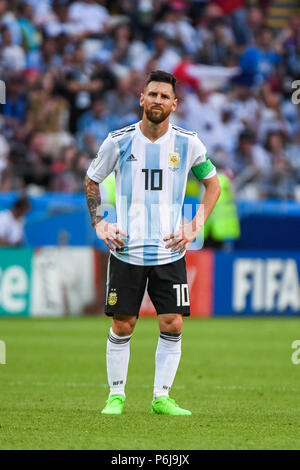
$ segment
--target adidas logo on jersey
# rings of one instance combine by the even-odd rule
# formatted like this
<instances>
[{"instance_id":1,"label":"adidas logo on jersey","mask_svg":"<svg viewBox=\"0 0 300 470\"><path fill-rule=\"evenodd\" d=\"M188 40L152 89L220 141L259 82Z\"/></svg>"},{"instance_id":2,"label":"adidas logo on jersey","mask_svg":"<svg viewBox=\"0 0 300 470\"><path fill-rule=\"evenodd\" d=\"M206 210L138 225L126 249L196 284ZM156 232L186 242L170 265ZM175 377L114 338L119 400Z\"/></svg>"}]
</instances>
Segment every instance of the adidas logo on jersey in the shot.
<instances>
[{"instance_id":1,"label":"adidas logo on jersey","mask_svg":"<svg viewBox=\"0 0 300 470\"><path fill-rule=\"evenodd\" d=\"M137 157L136 159L132 153L126 160L127 161L137 161Z\"/></svg>"}]
</instances>

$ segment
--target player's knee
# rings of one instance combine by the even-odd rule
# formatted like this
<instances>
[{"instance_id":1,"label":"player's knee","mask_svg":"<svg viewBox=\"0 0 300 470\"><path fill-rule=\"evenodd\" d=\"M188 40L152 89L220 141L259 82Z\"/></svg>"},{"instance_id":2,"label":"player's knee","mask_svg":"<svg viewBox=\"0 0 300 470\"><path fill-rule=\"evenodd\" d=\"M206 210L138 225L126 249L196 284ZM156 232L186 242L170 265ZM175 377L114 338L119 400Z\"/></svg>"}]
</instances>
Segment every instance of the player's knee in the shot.
<instances>
[{"instance_id":1,"label":"player's knee","mask_svg":"<svg viewBox=\"0 0 300 470\"><path fill-rule=\"evenodd\" d=\"M183 325L182 316L180 315L164 315L160 317L160 330L174 334L180 334L182 330L182 323Z\"/></svg>"},{"instance_id":2,"label":"player's knee","mask_svg":"<svg viewBox=\"0 0 300 470\"><path fill-rule=\"evenodd\" d=\"M115 315L113 319L112 326L113 331L116 335L121 336L128 336L132 334L133 333L137 318L133 316L131 317L129 316Z\"/></svg>"}]
</instances>

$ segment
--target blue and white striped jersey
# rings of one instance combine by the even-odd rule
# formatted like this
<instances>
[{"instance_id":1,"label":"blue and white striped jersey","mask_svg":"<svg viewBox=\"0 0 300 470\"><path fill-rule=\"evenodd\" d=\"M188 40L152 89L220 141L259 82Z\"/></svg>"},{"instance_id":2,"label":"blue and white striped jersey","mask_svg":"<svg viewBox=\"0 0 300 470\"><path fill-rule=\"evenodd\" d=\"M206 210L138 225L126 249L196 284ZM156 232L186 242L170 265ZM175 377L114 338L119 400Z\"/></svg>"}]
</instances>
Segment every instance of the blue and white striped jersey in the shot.
<instances>
[{"instance_id":1,"label":"blue and white striped jersey","mask_svg":"<svg viewBox=\"0 0 300 470\"><path fill-rule=\"evenodd\" d=\"M206 162L206 149L195 132L190 132L170 124L167 132L153 143L142 134L139 122L130 126L110 133L101 146L97 155L86 172L90 179L100 183L114 170L116 185L116 200L117 222L118 227L128 233L127 243L122 249L112 252L119 260L137 265L151 265L164 264L176 261L182 257L185 253L173 252L165 248L166 242L162 239L178 229L181 221L181 211L186 189L187 176L191 168ZM210 178L216 174L215 168L210 166L208 174L203 174L203 178Z\"/></svg>"}]
</instances>

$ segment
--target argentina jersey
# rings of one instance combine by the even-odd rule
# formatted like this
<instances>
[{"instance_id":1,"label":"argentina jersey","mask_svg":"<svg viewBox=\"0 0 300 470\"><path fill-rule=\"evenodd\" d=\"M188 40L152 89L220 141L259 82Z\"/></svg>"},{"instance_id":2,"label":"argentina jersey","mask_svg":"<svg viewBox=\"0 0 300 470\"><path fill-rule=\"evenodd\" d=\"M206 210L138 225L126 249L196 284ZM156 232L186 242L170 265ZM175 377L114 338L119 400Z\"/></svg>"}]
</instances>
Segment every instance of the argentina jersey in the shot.
<instances>
[{"instance_id":1,"label":"argentina jersey","mask_svg":"<svg viewBox=\"0 0 300 470\"><path fill-rule=\"evenodd\" d=\"M201 178L209 178L217 174L214 166L207 160L206 149L195 132L190 132L170 124L167 132L153 143L140 130L140 122L110 133L101 146L96 157L91 164L87 173L88 177L99 184L113 171L115 172L117 225L129 235L125 240L126 244L121 250L112 251L112 254L122 261L137 265L155 265L173 262L183 257L185 253L173 252L165 247L167 243L162 239L178 229L181 221L181 211L184 199L188 174L191 169L200 169Z\"/></svg>"}]
</instances>

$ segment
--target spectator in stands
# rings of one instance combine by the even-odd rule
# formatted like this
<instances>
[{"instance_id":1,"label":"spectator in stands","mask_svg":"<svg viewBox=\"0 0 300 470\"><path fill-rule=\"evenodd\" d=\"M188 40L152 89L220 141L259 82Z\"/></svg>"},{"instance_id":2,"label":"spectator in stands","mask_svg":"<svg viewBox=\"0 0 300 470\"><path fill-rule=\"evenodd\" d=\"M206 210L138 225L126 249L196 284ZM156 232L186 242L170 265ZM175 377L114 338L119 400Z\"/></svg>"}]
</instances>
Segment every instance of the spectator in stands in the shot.
<instances>
[{"instance_id":1,"label":"spectator in stands","mask_svg":"<svg viewBox=\"0 0 300 470\"><path fill-rule=\"evenodd\" d=\"M291 47L287 52L285 58L287 67L287 71L290 75L292 77L295 79L299 78L300 74L300 27L298 27L297 35L295 39L294 47Z\"/></svg>"},{"instance_id":2,"label":"spectator in stands","mask_svg":"<svg viewBox=\"0 0 300 470\"><path fill-rule=\"evenodd\" d=\"M88 111L81 116L78 122L78 127L77 138L80 149L86 151L92 155L96 154L101 144L107 136L108 133L120 127L118 117L109 113L106 104L101 96L94 96L92 103L92 107L91 111Z\"/></svg>"},{"instance_id":3,"label":"spectator in stands","mask_svg":"<svg viewBox=\"0 0 300 470\"><path fill-rule=\"evenodd\" d=\"M170 47L171 43L166 33L161 31L155 34L154 41L154 50L153 54L148 63L148 67L150 62L150 70L157 69L164 70L167 72L172 73L181 60L180 55L173 49L175 48Z\"/></svg>"},{"instance_id":4,"label":"spectator in stands","mask_svg":"<svg viewBox=\"0 0 300 470\"><path fill-rule=\"evenodd\" d=\"M299 106L295 106L292 99L292 96L295 90L292 85L293 83L292 79L287 77L282 84L281 90L281 94L280 111L286 124L287 129L287 133L293 138L297 135L297 133L300 128L299 116L300 116Z\"/></svg>"},{"instance_id":5,"label":"spectator in stands","mask_svg":"<svg viewBox=\"0 0 300 470\"><path fill-rule=\"evenodd\" d=\"M253 74L256 84L260 84L266 80L281 62L281 57L274 49L273 43L274 39L272 28L264 27L256 34L256 44L248 48L242 55L240 59L240 64L244 72Z\"/></svg>"},{"instance_id":6,"label":"spectator in stands","mask_svg":"<svg viewBox=\"0 0 300 470\"><path fill-rule=\"evenodd\" d=\"M4 131L9 138L14 138L18 139L19 133L24 122L27 114L28 100L25 92L24 81L20 73L16 73L7 76L6 98L6 102L3 104L2 111L4 117L6 128Z\"/></svg>"},{"instance_id":7,"label":"spectator in stands","mask_svg":"<svg viewBox=\"0 0 300 470\"><path fill-rule=\"evenodd\" d=\"M300 161L299 157L300 153L300 127L299 129L293 140L287 144L286 149L286 153L287 157L293 168L297 171L298 177L298 182L300 185Z\"/></svg>"},{"instance_id":8,"label":"spectator in stands","mask_svg":"<svg viewBox=\"0 0 300 470\"><path fill-rule=\"evenodd\" d=\"M57 0L0 0L0 74L6 85L6 102L2 107L0 150L0 191L21 189L28 186L30 191L44 191L52 188L59 172L54 174L55 163L62 165L64 149L75 146L76 153L84 151L67 169L69 177L55 187L77 192L80 171L95 154L99 143L110 129L127 125L140 117L141 108L136 106L144 86L145 75L155 68L177 73L179 105L171 120L178 125L197 131L211 155L221 151L226 161L226 168L234 170L234 181L240 197L266 197L270 192L266 178L277 138L271 138L273 151L267 150L265 143L270 132L283 133L283 150L295 173L299 179L299 108L291 100L291 83L300 77L300 35L299 16L295 15L296 0L287 8L283 8L282 27L271 30L265 27L274 12L274 2L250 0L246 8L243 0L186 1L178 0L133 1ZM239 64L243 68L236 78L230 82L233 71L230 67ZM248 181L247 166L258 173ZM251 137L238 139L242 132L250 132ZM282 193L282 197L292 197L290 188ZM246 178L244 187L241 176ZM286 187L294 187L291 181ZM87 123L91 123L91 133Z\"/></svg>"},{"instance_id":9,"label":"spectator in stands","mask_svg":"<svg viewBox=\"0 0 300 470\"><path fill-rule=\"evenodd\" d=\"M127 71L128 74L131 69L142 71L144 70L147 62L151 55L150 51L145 44L134 36L134 30L128 22L121 21L113 28L111 36L107 37L102 46L102 50L98 52L103 54L104 50L108 55L112 67L118 76L118 66L124 67Z\"/></svg>"},{"instance_id":10,"label":"spectator in stands","mask_svg":"<svg viewBox=\"0 0 300 470\"><path fill-rule=\"evenodd\" d=\"M44 25L45 33L50 37L57 38L62 35L69 38L73 41L78 41L82 40L86 37L86 33L84 25L78 22L73 22L69 17L69 7L67 3L61 2L55 2L53 6L53 19L49 22Z\"/></svg>"},{"instance_id":11,"label":"spectator in stands","mask_svg":"<svg viewBox=\"0 0 300 470\"><path fill-rule=\"evenodd\" d=\"M280 31L276 38L276 44L279 51L284 54L288 54L296 50L299 38L300 24L300 20L298 16L292 15L289 19L288 25Z\"/></svg>"},{"instance_id":12,"label":"spectator in stands","mask_svg":"<svg viewBox=\"0 0 300 470\"><path fill-rule=\"evenodd\" d=\"M18 5L18 9L19 15L18 22L20 29L22 37L22 43L27 54L26 53L27 66L33 67L37 65L38 61L38 54L40 46L41 46L42 38L39 32L34 23L34 11L31 4L27 2L23 2Z\"/></svg>"},{"instance_id":13,"label":"spectator in stands","mask_svg":"<svg viewBox=\"0 0 300 470\"><path fill-rule=\"evenodd\" d=\"M264 149L255 143L255 135L250 130L243 130L239 136L238 143L233 155L233 156L230 166L233 170L234 174L234 187L237 197L248 198L252 199L259 198L259 185L270 170L271 163L269 157Z\"/></svg>"},{"instance_id":14,"label":"spectator in stands","mask_svg":"<svg viewBox=\"0 0 300 470\"><path fill-rule=\"evenodd\" d=\"M13 44L11 31L9 27L5 25L1 27L1 32L2 48L1 46L2 64L4 71L19 71L24 69L26 65L26 60L24 51L22 47L16 44Z\"/></svg>"},{"instance_id":15,"label":"spectator in stands","mask_svg":"<svg viewBox=\"0 0 300 470\"><path fill-rule=\"evenodd\" d=\"M234 40L233 36L228 27L226 27L224 20L220 18L213 23L211 29L207 29L205 35L203 35L203 41L202 46L199 50L199 57L202 63L210 65L229 65L232 56L234 51Z\"/></svg>"},{"instance_id":16,"label":"spectator in stands","mask_svg":"<svg viewBox=\"0 0 300 470\"><path fill-rule=\"evenodd\" d=\"M22 39L21 31L19 24L17 20L17 10L15 2L9 2L9 5L7 0L0 0L0 24L3 25L8 26L11 32L12 36L12 43L14 44L21 45Z\"/></svg>"},{"instance_id":17,"label":"spectator in stands","mask_svg":"<svg viewBox=\"0 0 300 470\"><path fill-rule=\"evenodd\" d=\"M48 72L42 76L40 82L32 93L29 105L26 124L28 132L37 132L57 134L61 131L66 131L68 123L68 104L66 100L55 92L55 83L53 75L49 72Z\"/></svg>"},{"instance_id":18,"label":"spectator in stands","mask_svg":"<svg viewBox=\"0 0 300 470\"><path fill-rule=\"evenodd\" d=\"M183 122L185 129L194 129L205 143L208 152L211 156L215 149L216 144L222 143L223 137L221 127L221 115L218 109L214 105L210 99L211 93L201 87L200 88L196 88L191 92L186 94L183 105L184 115Z\"/></svg>"},{"instance_id":19,"label":"spectator in stands","mask_svg":"<svg viewBox=\"0 0 300 470\"><path fill-rule=\"evenodd\" d=\"M258 130L257 134L257 138L260 143L264 144L267 134L271 131L279 131L283 132L288 136L289 131L289 127L281 108L280 96L278 91L273 91L272 87L269 82L265 82L260 89L261 104L260 115Z\"/></svg>"},{"instance_id":20,"label":"spectator in stands","mask_svg":"<svg viewBox=\"0 0 300 470\"><path fill-rule=\"evenodd\" d=\"M76 192L78 183L75 174L76 162L77 154L75 146L68 146L61 150L61 158L53 164L52 169L53 173L53 177L51 183L51 188L53 191L66 192Z\"/></svg>"},{"instance_id":21,"label":"spectator in stands","mask_svg":"<svg viewBox=\"0 0 300 470\"><path fill-rule=\"evenodd\" d=\"M46 38L42 44L38 62L39 70L45 73L52 70L54 71L61 67L62 63L62 59L58 52L57 43L54 38Z\"/></svg>"},{"instance_id":22,"label":"spectator in stands","mask_svg":"<svg viewBox=\"0 0 300 470\"><path fill-rule=\"evenodd\" d=\"M204 228L204 235L205 241L204 245L206 248L221 249L228 251L233 249L233 244L240 236L240 225L233 187L230 179L227 173L226 164L226 158L223 158L222 152L216 152L216 158L214 158L214 163L217 169L219 182L221 187L221 194L213 212L208 218Z\"/></svg>"},{"instance_id":23,"label":"spectator in stands","mask_svg":"<svg viewBox=\"0 0 300 470\"><path fill-rule=\"evenodd\" d=\"M285 135L281 132L274 132L270 131L267 136L265 146L270 163L270 170L264 179L261 189L261 196L265 198L276 199L294 199L297 174L293 170L292 166L287 157L285 149Z\"/></svg>"},{"instance_id":24,"label":"spectator in stands","mask_svg":"<svg viewBox=\"0 0 300 470\"><path fill-rule=\"evenodd\" d=\"M27 197L22 197L15 202L11 208L11 209L0 212L0 246L13 247L19 246L23 245L25 241L24 226L25 220L25 216L29 211L31 207L30 203Z\"/></svg>"},{"instance_id":25,"label":"spectator in stands","mask_svg":"<svg viewBox=\"0 0 300 470\"><path fill-rule=\"evenodd\" d=\"M162 21L157 23L154 28L154 32L165 34L168 38L176 47L177 51L185 53L195 54L197 51L196 34L195 30L191 25L186 15L186 10L188 5L184 2L173 2L173 4L169 4Z\"/></svg>"},{"instance_id":26,"label":"spectator in stands","mask_svg":"<svg viewBox=\"0 0 300 470\"><path fill-rule=\"evenodd\" d=\"M262 108L262 104L258 101L252 88L253 82L251 75L243 73L232 79L232 91L228 95L228 100L231 104L235 119L237 121L245 127L251 130L256 134L260 121Z\"/></svg>"},{"instance_id":27,"label":"spectator in stands","mask_svg":"<svg viewBox=\"0 0 300 470\"><path fill-rule=\"evenodd\" d=\"M90 69L87 65L82 44L78 44L73 52L70 65L68 65L62 85L63 87L63 94L69 102L70 108L70 114L69 129L71 133L76 133L77 129L77 121L82 113L90 109L91 103L91 93L97 93L103 90L103 82L97 75L97 73L92 74Z\"/></svg>"},{"instance_id":28,"label":"spectator in stands","mask_svg":"<svg viewBox=\"0 0 300 470\"><path fill-rule=\"evenodd\" d=\"M31 192L40 193L50 189L50 185L52 176L52 172L51 168L52 162L52 158L45 151L45 134L41 133L33 133L28 138L28 151L20 167L21 171L20 172L25 181L25 185L30 187Z\"/></svg>"},{"instance_id":29,"label":"spectator in stands","mask_svg":"<svg viewBox=\"0 0 300 470\"><path fill-rule=\"evenodd\" d=\"M109 14L106 8L99 4L94 0L83 0L79 1L76 1L71 4L69 10L69 20L75 24L80 24L88 34L100 35L104 34L107 22L109 18Z\"/></svg>"},{"instance_id":30,"label":"spectator in stands","mask_svg":"<svg viewBox=\"0 0 300 470\"><path fill-rule=\"evenodd\" d=\"M117 116L121 127L128 125L134 122L138 119L137 112L139 105L139 100L134 94L131 87L132 81L132 77L128 75L129 76L122 77L117 80L117 84L116 89L108 92L106 96L106 100L107 108L110 110L111 114Z\"/></svg>"},{"instance_id":31,"label":"spectator in stands","mask_svg":"<svg viewBox=\"0 0 300 470\"><path fill-rule=\"evenodd\" d=\"M84 190L84 179L88 168L90 164L91 160L86 152L78 152L76 155L75 163L75 167L74 171L76 183L76 191L82 193Z\"/></svg>"}]
</instances>

